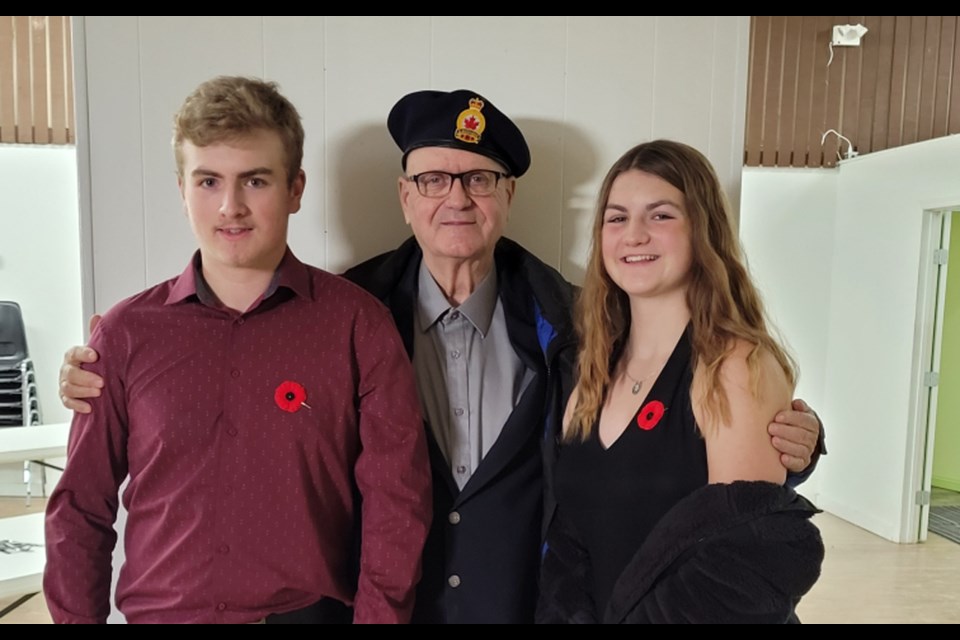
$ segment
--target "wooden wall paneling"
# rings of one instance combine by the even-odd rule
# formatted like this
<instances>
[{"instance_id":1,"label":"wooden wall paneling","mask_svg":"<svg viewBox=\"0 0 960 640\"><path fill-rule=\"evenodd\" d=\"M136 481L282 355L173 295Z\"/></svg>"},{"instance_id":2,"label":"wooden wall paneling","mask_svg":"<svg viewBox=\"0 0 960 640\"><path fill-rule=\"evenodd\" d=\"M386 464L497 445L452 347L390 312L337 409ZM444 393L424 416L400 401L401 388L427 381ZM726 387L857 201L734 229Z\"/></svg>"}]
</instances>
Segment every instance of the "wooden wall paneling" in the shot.
<instances>
[{"instance_id":1,"label":"wooden wall paneling","mask_svg":"<svg viewBox=\"0 0 960 640\"><path fill-rule=\"evenodd\" d=\"M938 97L937 92L938 63L940 47L941 23L941 16L926 16L924 28L924 41L920 77L918 113L918 140L930 140L933 136L933 123L935 110Z\"/></svg>"},{"instance_id":2,"label":"wooden wall paneling","mask_svg":"<svg viewBox=\"0 0 960 640\"><path fill-rule=\"evenodd\" d=\"M950 84L952 97L948 120L948 134L955 134L960 133L960 17L957 17L958 21L954 29L953 55L952 60L952 79Z\"/></svg>"},{"instance_id":3,"label":"wooden wall paneling","mask_svg":"<svg viewBox=\"0 0 960 640\"><path fill-rule=\"evenodd\" d=\"M763 153L761 159L761 166L778 166L777 154L779 149L778 130L778 115L781 104L781 88L783 77L783 65L784 32L787 19L783 16L772 16L771 19L768 48L768 59L765 86L763 137Z\"/></svg>"},{"instance_id":4,"label":"wooden wall paneling","mask_svg":"<svg viewBox=\"0 0 960 640\"><path fill-rule=\"evenodd\" d=\"M890 110L888 120L887 142L884 148L896 147L904 144L904 104L906 88L906 81L907 63L910 51L910 34L912 23L911 16L896 16L893 46L893 56L891 74Z\"/></svg>"},{"instance_id":5,"label":"wooden wall paneling","mask_svg":"<svg viewBox=\"0 0 960 640\"><path fill-rule=\"evenodd\" d=\"M75 142L75 124L73 56L72 39L72 18L69 16L64 16L64 48L68 55L65 66L66 90L65 99L67 116L66 120L67 128L67 142L71 144Z\"/></svg>"},{"instance_id":6,"label":"wooden wall paneling","mask_svg":"<svg viewBox=\"0 0 960 640\"><path fill-rule=\"evenodd\" d=\"M745 163L751 166L760 166L763 156L763 132L766 91L765 87L771 20L772 16L753 16L754 27L751 31L750 54L750 76L748 84L746 131Z\"/></svg>"},{"instance_id":7,"label":"wooden wall paneling","mask_svg":"<svg viewBox=\"0 0 960 640\"><path fill-rule=\"evenodd\" d=\"M17 130L16 141L24 143L33 141L32 132L33 126L30 90L30 44L29 40L30 30L29 16L14 16L15 45L17 120Z\"/></svg>"},{"instance_id":8,"label":"wooden wall paneling","mask_svg":"<svg viewBox=\"0 0 960 640\"><path fill-rule=\"evenodd\" d=\"M892 16L882 16L879 32L879 62L877 70L878 80L876 90L876 102L871 147L872 152L889 148L889 132L891 128L891 98L893 87L892 79L894 55L894 42L896 30L896 18Z\"/></svg>"},{"instance_id":9,"label":"wooden wall paneling","mask_svg":"<svg viewBox=\"0 0 960 640\"><path fill-rule=\"evenodd\" d=\"M951 89L951 75L953 71L956 31L958 16L943 16L940 22L940 28L937 67L934 85L935 103L933 107L932 124L932 134L934 138L947 135L948 129L948 117L952 93L955 100L960 98L960 87L953 87L953 93Z\"/></svg>"},{"instance_id":10,"label":"wooden wall paneling","mask_svg":"<svg viewBox=\"0 0 960 640\"><path fill-rule=\"evenodd\" d=\"M909 42L907 50L907 58L905 66L903 108L903 136L900 144L911 144L920 140L919 132L920 92L924 57L926 24L926 16L909 16Z\"/></svg>"},{"instance_id":11,"label":"wooden wall paneling","mask_svg":"<svg viewBox=\"0 0 960 640\"><path fill-rule=\"evenodd\" d=\"M795 134L798 95L797 88L797 77L799 66L799 55L803 16L788 16L786 20L781 80L781 106L778 119L778 143L777 166L785 167L794 165L794 156L796 155Z\"/></svg>"},{"instance_id":12,"label":"wooden wall paneling","mask_svg":"<svg viewBox=\"0 0 960 640\"><path fill-rule=\"evenodd\" d=\"M822 81L818 83L822 96L814 103L820 105L820 112L815 114L814 120L815 127L813 132L816 136L822 154L819 166L832 167L837 165L837 151L840 147L840 139L832 133L824 138L826 131L840 128L840 107L843 94L843 65L847 58L845 47L833 47L833 60L830 60L830 41L833 36L833 24L845 24L848 20L848 16L821 16L821 27L817 31L817 60L821 59L821 50L823 62L816 67L820 70Z\"/></svg>"},{"instance_id":13,"label":"wooden wall paneling","mask_svg":"<svg viewBox=\"0 0 960 640\"><path fill-rule=\"evenodd\" d=\"M808 166L813 167L823 166L824 160L824 149L821 143L821 136L825 130L826 116L825 117L827 89L827 63L829 59L829 50L828 46L832 27L834 20L832 16L818 16L813 47L814 55L813 77L811 97L809 139L808 146Z\"/></svg>"},{"instance_id":14,"label":"wooden wall paneling","mask_svg":"<svg viewBox=\"0 0 960 640\"><path fill-rule=\"evenodd\" d=\"M14 16L0 16L0 45L5 49L0 52L0 143L11 143L16 142L16 135L14 69Z\"/></svg>"},{"instance_id":15,"label":"wooden wall paneling","mask_svg":"<svg viewBox=\"0 0 960 640\"><path fill-rule=\"evenodd\" d=\"M802 16L801 21L801 38L798 46L800 47L798 66L797 89L797 109L794 139L794 149L792 167L804 167L809 165L811 152L815 149L819 155L819 139L815 147L811 147L811 142L813 137L811 115L813 91L816 75L815 71L816 57L815 47L817 38L818 20L815 16Z\"/></svg>"},{"instance_id":16,"label":"wooden wall paneling","mask_svg":"<svg viewBox=\"0 0 960 640\"><path fill-rule=\"evenodd\" d=\"M861 98L861 79L864 43L859 47L846 47L842 82L843 88L841 108L838 131L849 139L854 149L859 152L860 143L858 135L859 129L859 106ZM865 16L849 16L848 24L863 24ZM845 154L847 150L847 144L841 144L841 151Z\"/></svg>"},{"instance_id":17,"label":"wooden wall paneling","mask_svg":"<svg viewBox=\"0 0 960 640\"><path fill-rule=\"evenodd\" d=\"M45 144L50 143L50 137L47 82L48 78L47 33L47 16L30 16L31 37L32 99L34 130L34 143Z\"/></svg>"},{"instance_id":18,"label":"wooden wall paneling","mask_svg":"<svg viewBox=\"0 0 960 640\"><path fill-rule=\"evenodd\" d=\"M68 59L68 53L64 46L64 34L65 16L48 16L49 61L50 122L51 134L50 141L55 144L67 144L67 132L66 113L68 106L66 102L65 87L66 63Z\"/></svg>"},{"instance_id":19,"label":"wooden wall paneling","mask_svg":"<svg viewBox=\"0 0 960 640\"><path fill-rule=\"evenodd\" d=\"M863 16L863 25L869 30L862 46L859 99L855 144L860 154L868 153L873 150L873 131L875 112L877 105L876 97L880 54L879 34L880 24L880 16Z\"/></svg>"}]
</instances>

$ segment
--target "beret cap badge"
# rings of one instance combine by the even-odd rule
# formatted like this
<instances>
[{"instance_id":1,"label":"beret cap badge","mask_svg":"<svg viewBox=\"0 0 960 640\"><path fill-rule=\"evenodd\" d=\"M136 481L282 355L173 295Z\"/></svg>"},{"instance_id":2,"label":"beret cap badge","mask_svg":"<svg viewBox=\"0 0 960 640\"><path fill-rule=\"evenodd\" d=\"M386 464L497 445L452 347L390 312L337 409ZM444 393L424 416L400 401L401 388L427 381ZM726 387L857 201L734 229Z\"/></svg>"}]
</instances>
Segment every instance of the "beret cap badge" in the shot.
<instances>
[{"instance_id":1,"label":"beret cap badge","mask_svg":"<svg viewBox=\"0 0 960 640\"><path fill-rule=\"evenodd\" d=\"M469 107L460 112L457 118L454 136L457 139L467 143L478 144L486 127L486 121L481 111L485 105L484 101L477 96L469 100Z\"/></svg>"}]
</instances>

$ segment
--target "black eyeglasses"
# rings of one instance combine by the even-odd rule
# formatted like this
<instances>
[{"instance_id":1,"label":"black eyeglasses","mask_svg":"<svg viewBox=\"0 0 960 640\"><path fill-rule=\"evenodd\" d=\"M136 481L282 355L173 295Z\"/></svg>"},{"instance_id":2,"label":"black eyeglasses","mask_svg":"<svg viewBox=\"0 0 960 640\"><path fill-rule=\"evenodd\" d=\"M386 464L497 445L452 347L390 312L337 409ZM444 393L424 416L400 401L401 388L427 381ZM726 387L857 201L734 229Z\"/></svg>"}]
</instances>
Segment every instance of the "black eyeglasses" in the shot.
<instances>
[{"instance_id":1,"label":"black eyeglasses","mask_svg":"<svg viewBox=\"0 0 960 640\"><path fill-rule=\"evenodd\" d=\"M472 196L489 196L495 191L501 178L509 177L506 173L490 170L473 170L468 172L458 173L452 173L440 171L429 171L407 177L408 180L416 183L419 193L426 197L444 197L450 193L454 179L459 179L466 193Z\"/></svg>"}]
</instances>

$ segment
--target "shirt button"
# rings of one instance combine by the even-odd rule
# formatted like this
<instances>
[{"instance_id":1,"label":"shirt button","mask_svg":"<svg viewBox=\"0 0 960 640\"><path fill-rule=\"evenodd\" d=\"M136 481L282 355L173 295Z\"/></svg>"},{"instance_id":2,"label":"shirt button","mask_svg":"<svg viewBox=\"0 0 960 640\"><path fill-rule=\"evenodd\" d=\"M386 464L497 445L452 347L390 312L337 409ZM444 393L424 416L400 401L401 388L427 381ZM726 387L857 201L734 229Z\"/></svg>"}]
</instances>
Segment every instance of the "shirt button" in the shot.
<instances>
[{"instance_id":1,"label":"shirt button","mask_svg":"<svg viewBox=\"0 0 960 640\"><path fill-rule=\"evenodd\" d=\"M448 520L450 524L454 525L459 524L461 520L461 516L456 510L448 514Z\"/></svg>"},{"instance_id":2,"label":"shirt button","mask_svg":"<svg viewBox=\"0 0 960 640\"><path fill-rule=\"evenodd\" d=\"M459 587L461 583L461 579L458 575L454 574L449 577L447 581L450 587L455 588Z\"/></svg>"},{"instance_id":3,"label":"shirt button","mask_svg":"<svg viewBox=\"0 0 960 640\"><path fill-rule=\"evenodd\" d=\"M458 465L460 466L457 466L456 471L458 474L462 474L466 473L466 466L462 465Z\"/></svg>"},{"instance_id":4,"label":"shirt button","mask_svg":"<svg viewBox=\"0 0 960 640\"><path fill-rule=\"evenodd\" d=\"M450 320L455 320L459 319L460 315L460 311L453 311L450 315Z\"/></svg>"},{"instance_id":5,"label":"shirt button","mask_svg":"<svg viewBox=\"0 0 960 640\"><path fill-rule=\"evenodd\" d=\"M225 544L219 546L218 551L221 554L227 554L229 551L229 546Z\"/></svg>"},{"instance_id":6,"label":"shirt button","mask_svg":"<svg viewBox=\"0 0 960 640\"><path fill-rule=\"evenodd\" d=\"M457 416L462 416L464 412L465 411L461 408L455 408L454 410L454 414Z\"/></svg>"},{"instance_id":7,"label":"shirt button","mask_svg":"<svg viewBox=\"0 0 960 640\"><path fill-rule=\"evenodd\" d=\"M461 353L459 350L453 350L450 355L453 359L457 359L460 357Z\"/></svg>"},{"instance_id":8,"label":"shirt button","mask_svg":"<svg viewBox=\"0 0 960 640\"><path fill-rule=\"evenodd\" d=\"M224 494L228 496L232 495L234 490L232 486L227 486L225 487L224 488Z\"/></svg>"},{"instance_id":9,"label":"shirt button","mask_svg":"<svg viewBox=\"0 0 960 640\"><path fill-rule=\"evenodd\" d=\"M234 378L238 378L240 375L240 371L236 369L232 369L234 370L231 370L231 376Z\"/></svg>"},{"instance_id":10,"label":"shirt button","mask_svg":"<svg viewBox=\"0 0 960 640\"><path fill-rule=\"evenodd\" d=\"M217 604L217 607L216 607L218 611L223 611L225 610L227 606L226 604L221 602L222 603Z\"/></svg>"},{"instance_id":11,"label":"shirt button","mask_svg":"<svg viewBox=\"0 0 960 640\"><path fill-rule=\"evenodd\" d=\"M245 322L245 319L241 317L237 319L237 324L242 326Z\"/></svg>"},{"instance_id":12,"label":"shirt button","mask_svg":"<svg viewBox=\"0 0 960 640\"><path fill-rule=\"evenodd\" d=\"M236 436L238 434L238 430L233 427L231 427L227 429L227 434L232 437Z\"/></svg>"}]
</instances>

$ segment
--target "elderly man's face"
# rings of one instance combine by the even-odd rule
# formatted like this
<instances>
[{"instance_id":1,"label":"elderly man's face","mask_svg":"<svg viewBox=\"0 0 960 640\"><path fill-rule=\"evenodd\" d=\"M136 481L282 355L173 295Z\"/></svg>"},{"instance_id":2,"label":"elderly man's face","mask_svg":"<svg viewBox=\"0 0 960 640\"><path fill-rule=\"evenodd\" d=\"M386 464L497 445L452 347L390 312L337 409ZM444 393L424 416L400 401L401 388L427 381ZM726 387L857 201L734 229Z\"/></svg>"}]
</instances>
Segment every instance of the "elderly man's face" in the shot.
<instances>
[{"instance_id":1,"label":"elderly man's face","mask_svg":"<svg viewBox=\"0 0 960 640\"><path fill-rule=\"evenodd\" d=\"M405 220L410 226L427 259L481 260L491 258L496 244L504 232L515 188L515 179L502 177L491 195L473 196L466 192L460 180L454 180L450 192L442 197L423 196L415 183L402 177L399 181L399 194ZM457 174L481 169L505 172L504 166L485 156L463 150L441 147L424 147L411 152L407 159L406 176L412 176L431 171L440 171Z\"/></svg>"}]
</instances>

